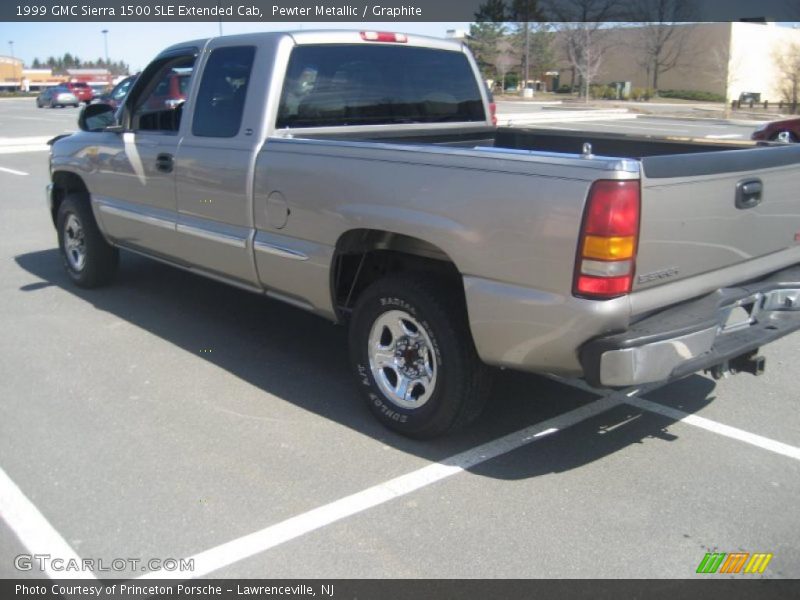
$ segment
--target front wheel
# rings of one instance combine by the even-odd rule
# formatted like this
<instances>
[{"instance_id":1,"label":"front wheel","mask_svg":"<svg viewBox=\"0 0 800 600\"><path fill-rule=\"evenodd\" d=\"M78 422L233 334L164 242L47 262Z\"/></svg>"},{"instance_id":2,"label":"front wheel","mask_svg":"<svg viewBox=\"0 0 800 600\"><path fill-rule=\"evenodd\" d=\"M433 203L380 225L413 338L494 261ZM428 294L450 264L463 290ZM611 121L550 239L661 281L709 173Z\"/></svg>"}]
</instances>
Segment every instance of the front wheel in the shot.
<instances>
[{"instance_id":1,"label":"front wheel","mask_svg":"<svg viewBox=\"0 0 800 600\"><path fill-rule=\"evenodd\" d=\"M65 268L72 281L81 287L88 288L98 287L110 282L116 272L118 261L118 250L109 244L103 237L94 219L88 198L77 195L70 195L65 198L59 207L57 218L57 228L60 254Z\"/></svg>"},{"instance_id":2,"label":"front wheel","mask_svg":"<svg viewBox=\"0 0 800 600\"><path fill-rule=\"evenodd\" d=\"M479 415L485 403L491 384L490 372L477 355L469 330L463 298L457 291L426 277L390 276L371 285L360 297L354 309L350 326L350 355L355 373L370 409L384 425L404 435L419 438L431 438L466 425Z\"/></svg>"}]
</instances>

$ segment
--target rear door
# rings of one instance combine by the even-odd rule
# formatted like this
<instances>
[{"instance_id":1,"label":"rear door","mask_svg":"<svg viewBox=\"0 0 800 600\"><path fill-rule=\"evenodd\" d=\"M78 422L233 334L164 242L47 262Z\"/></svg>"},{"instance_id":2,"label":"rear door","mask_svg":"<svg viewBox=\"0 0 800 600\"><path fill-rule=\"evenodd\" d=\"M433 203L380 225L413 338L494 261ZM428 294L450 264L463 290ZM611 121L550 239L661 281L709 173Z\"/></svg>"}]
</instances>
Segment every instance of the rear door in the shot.
<instances>
[{"instance_id":1,"label":"rear door","mask_svg":"<svg viewBox=\"0 0 800 600\"><path fill-rule=\"evenodd\" d=\"M677 156L659 156L643 158L641 229L634 289L642 289L714 271L800 246L800 146L762 147Z\"/></svg>"},{"instance_id":2,"label":"rear door","mask_svg":"<svg viewBox=\"0 0 800 600\"><path fill-rule=\"evenodd\" d=\"M177 190L177 256L194 266L251 284L257 284L250 241L254 229L252 203L252 164L256 149L262 139L259 134L263 117L263 89L266 82L260 81L253 85L252 78L265 76L269 71L268 57L259 56L254 45L231 45L224 37L209 43L200 81L194 99L190 122L176 159Z\"/></svg>"}]
</instances>

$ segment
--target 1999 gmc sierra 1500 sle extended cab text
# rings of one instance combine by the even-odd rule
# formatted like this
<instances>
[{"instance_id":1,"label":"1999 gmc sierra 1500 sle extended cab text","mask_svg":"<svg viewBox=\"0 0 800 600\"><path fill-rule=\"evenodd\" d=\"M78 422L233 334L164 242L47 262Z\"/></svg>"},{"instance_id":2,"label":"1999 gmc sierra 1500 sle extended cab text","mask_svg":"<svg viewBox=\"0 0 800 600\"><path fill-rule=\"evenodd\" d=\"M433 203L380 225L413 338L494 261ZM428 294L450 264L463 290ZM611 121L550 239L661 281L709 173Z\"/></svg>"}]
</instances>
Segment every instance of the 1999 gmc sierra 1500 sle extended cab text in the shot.
<instances>
[{"instance_id":1,"label":"1999 gmc sierra 1500 sle extended cab text","mask_svg":"<svg viewBox=\"0 0 800 600\"><path fill-rule=\"evenodd\" d=\"M455 42L390 32L302 32L240 35L192 41L165 49L141 74L121 108L89 105L79 119L82 131L53 141L48 199L66 271L78 286L94 287L111 281L121 247L281 300L348 325L352 369L372 411L384 424L406 435L431 438L468 422L479 413L487 396L492 366L584 379L594 386L621 387L668 381L703 369L760 372L758 347L800 328L800 145L732 146L494 127L492 103L469 50ZM158 89L177 76L187 79L185 102L157 103Z\"/></svg>"}]
</instances>

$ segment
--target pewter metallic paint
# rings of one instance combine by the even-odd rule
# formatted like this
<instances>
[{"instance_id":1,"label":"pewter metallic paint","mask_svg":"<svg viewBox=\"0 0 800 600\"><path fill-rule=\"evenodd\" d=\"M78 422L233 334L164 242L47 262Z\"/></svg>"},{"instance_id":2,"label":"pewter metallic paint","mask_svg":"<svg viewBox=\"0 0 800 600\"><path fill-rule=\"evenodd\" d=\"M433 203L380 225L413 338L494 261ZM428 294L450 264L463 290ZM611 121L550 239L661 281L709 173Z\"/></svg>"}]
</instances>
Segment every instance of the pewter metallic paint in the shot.
<instances>
[{"instance_id":1,"label":"pewter metallic paint","mask_svg":"<svg viewBox=\"0 0 800 600\"><path fill-rule=\"evenodd\" d=\"M168 49L165 54L190 45L201 48L179 133L77 133L53 145L53 171L71 171L85 180L102 233L116 244L299 306L335 320L329 277L337 240L352 229L376 229L421 239L445 252L463 276L471 329L479 354L487 363L540 372L581 375L577 351L585 341L605 333L625 331L632 319L701 294L800 262L800 247L794 245L793 234L800 229L800 202L797 191L799 157L786 166L730 173L730 152L762 153L763 149L720 152L703 164L720 164L718 171L700 176L682 176L675 157L651 157L643 160L512 150L311 139L315 135L345 130L349 132L453 131L452 124L273 130L282 83L292 47L304 43L364 43L356 32L299 32L294 34L264 33L200 40ZM571 294L577 241L587 192L596 179L642 179L642 230L637 271L644 274L677 267L676 278L638 284L630 296L600 302L576 298ZM209 52L216 47L253 45L258 48L239 135L223 140L191 136L192 101ZM750 212L734 208L734 184L747 177L760 177L765 183L765 201ZM465 52L459 43L411 36L408 44ZM155 157L160 151L175 154L175 169L168 175L155 170ZM786 152L773 154L786 164ZM647 177L647 166L660 177Z\"/></svg>"}]
</instances>

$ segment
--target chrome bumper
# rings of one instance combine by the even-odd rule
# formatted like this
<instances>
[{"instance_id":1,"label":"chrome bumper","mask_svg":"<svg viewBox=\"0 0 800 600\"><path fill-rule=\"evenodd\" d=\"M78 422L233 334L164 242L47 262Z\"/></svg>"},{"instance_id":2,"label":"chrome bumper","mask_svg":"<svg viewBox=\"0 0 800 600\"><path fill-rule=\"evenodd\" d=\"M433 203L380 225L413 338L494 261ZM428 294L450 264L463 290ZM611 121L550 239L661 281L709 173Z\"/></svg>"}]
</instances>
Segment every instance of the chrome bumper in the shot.
<instances>
[{"instance_id":1,"label":"chrome bumper","mask_svg":"<svg viewBox=\"0 0 800 600\"><path fill-rule=\"evenodd\" d=\"M663 311L636 324L627 332L590 341L580 351L586 379L593 385L605 387L625 387L672 380L719 365L757 349L800 328L800 268L796 267L773 276L767 281L740 288L720 290L708 297Z\"/></svg>"}]
</instances>

